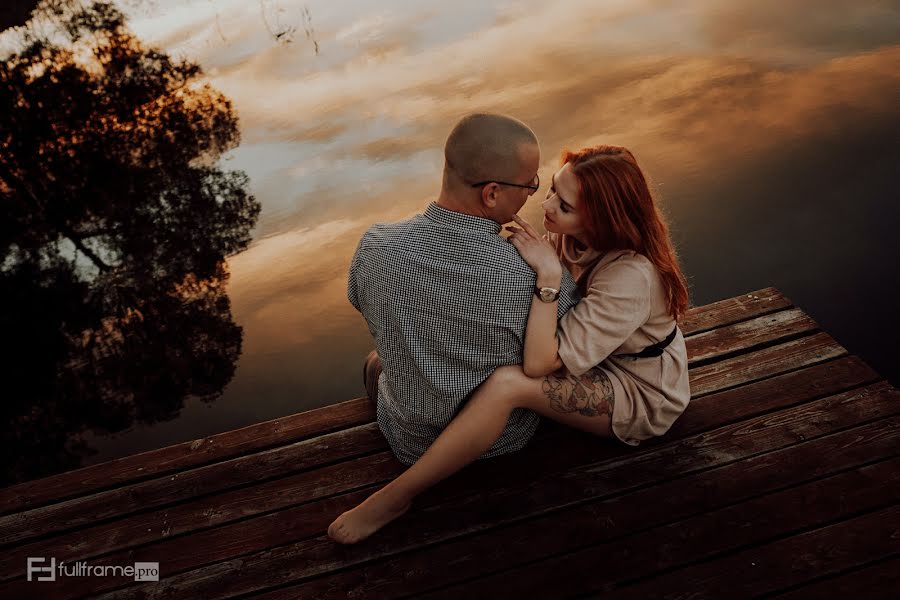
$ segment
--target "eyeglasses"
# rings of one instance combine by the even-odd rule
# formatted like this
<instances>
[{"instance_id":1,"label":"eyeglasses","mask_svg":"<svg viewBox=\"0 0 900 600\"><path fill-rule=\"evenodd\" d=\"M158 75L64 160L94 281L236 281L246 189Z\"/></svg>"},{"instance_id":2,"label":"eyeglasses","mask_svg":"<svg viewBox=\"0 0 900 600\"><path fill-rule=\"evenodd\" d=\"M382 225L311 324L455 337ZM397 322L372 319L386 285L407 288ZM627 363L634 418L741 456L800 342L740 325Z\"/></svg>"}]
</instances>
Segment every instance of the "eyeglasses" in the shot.
<instances>
[{"instance_id":1,"label":"eyeglasses","mask_svg":"<svg viewBox=\"0 0 900 600\"><path fill-rule=\"evenodd\" d=\"M493 180L486 181L470 184L474 188L480 187L492 183L529 189L533 192L537 191L540 186L539 174L536 174L531 184L519 184Z\"/></svg>"}]
</instances>

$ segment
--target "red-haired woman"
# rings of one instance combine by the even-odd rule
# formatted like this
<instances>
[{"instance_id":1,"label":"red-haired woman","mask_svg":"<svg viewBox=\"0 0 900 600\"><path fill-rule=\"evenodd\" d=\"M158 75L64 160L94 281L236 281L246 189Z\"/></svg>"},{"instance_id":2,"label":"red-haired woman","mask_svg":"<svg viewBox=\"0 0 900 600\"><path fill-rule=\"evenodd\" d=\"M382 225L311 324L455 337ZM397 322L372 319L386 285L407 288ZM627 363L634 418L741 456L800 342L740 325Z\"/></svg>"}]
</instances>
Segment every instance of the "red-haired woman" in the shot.
<instances>
[{"instance_id":1,"label":"red-haired woman","mask_svg":"<svg viewBox=\"0 0 900 600\"><path fill-rule=\"evenodd\" d=\"M562 154L562 167L553 175L552 184L542 205L547 236L543 237L518 216L509 239L538 276L525 334L524 364L500 367L478 388L456 416L417 462L391 483L339 517L329 526L328 535L340 543L356 543L407 511L414 496L481 456L498 438L514 408L526 408L567 425L631 445L666 432L686 407L690 399L687 356L683 337L676 323L688 306L688 291L664 220L656 206L643 173L631 152L622 147L599 146ZM569 269L581 289L583 299L557 323L557 301L563 266Z\"/></svg>"}]
</instances>

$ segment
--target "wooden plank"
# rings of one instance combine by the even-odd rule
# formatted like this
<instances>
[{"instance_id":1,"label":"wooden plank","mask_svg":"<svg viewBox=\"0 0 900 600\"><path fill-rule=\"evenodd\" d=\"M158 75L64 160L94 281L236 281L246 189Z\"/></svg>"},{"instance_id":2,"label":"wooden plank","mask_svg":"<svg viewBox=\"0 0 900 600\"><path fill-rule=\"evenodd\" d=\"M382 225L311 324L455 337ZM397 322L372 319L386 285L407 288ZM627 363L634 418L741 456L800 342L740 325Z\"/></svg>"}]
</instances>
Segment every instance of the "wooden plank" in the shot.
<instances>
[{"instance_id":1,"label":"wooden plank","mask_svg":"<svg viewBox=\"0 0 900 600\"><path fill-rule=\"evenodd\" d=\"M688 356L690 364L695 364L701 361L708 361L749 349L765 345L769 345L777 341L797 336L818 330L819 326L813 319L798 309L792 309L771 314L706 332L692 337L686 344L689 348Z\"/></svg>"},{"instance_id":2,"label":"wooden plank","mask_svg":"<svg viewBox=\"0 0 900 600\"><path fill-rule=\"evenodd\" d=\"M134 483L193 467L201 466L374 421L374 409L365 397L280 418L196 440L145 452L12 486L0 491L0 515L36 508L44 505L117 487L127 483ZM713 327L727 325L789 307L791 303L774 288L767 288L740 297L690 309L686 318L680 325L685 335Z\"/></svg>"},{"instance_id":3,"label":"wooden plank","mask_svg":"<svg viewBox=\"0 0 900 600\"><path fill-rule=\"evenodd\" d=\"M350 501L359 504L374 490L364 489L336 497L324 498L317 501L258 516L251 519L192 533L187 537L182 536L149 545L117 552L90 560L90 565L127 565L137 561L160 562L161 580L192 569L234 559L277 546L315 538L324 545L335 544L322 536L329 523L346 508L344 503ZM103 578L86 578L74 579L58 584L47 583L41 585L41 600L86 597L135 585L133 578L108 576ZM15 550L19 567L17 578L0 584L0 598L19 598L34 585L24 579L24 566L27 554ZM309 556L298 558L303 563L315 559Z\"/></svg>"},{"instance_id":4,"label":"wooden plank","mask_svg":"<svg viewBox=\"0 0 900 600\"><path fill-rule=\"evenodd\" d=\"M831 361L817 364L725 390L711 393L691 400L687 409L675 422L664 436L644 442L644 444L664 443L673 437L678 436L684 428L692 428L695 421L725 425L752 416L797 405L807 401L842 392L856 387L873 383L881 379L879 375L859 358L854 356L847 356Z\"/></svg>"},{"instance_id":5,"label":"wooden plank","mask_svg":"<svg viewBox=\"0 0 900 600\"><path fill-rule=\"evenodd\" d=\"M377 426L373 423L257 453L90 495L20 513L0 517L0 538L8 544L59 531L72 529L106 519L120 518L131 513L172 504L198 495L221 491L237 486L279 476L325 464L347 460L364 453L377 451L388 447ZM799 368L846 352L824 334L819 335L727 360L738 374L712 372L718 362L691 370L692 389L697 372L701 372L700 391L709 393L724 383L733 386L757 378Z\"/></svg>"},{"instance_id":6,"label":"wooden plank","mask_svg":"<svg viewBox=\"0 0 900 600\"><path fill-rule=\"evenodd\" d=\"M856 455L856 461L867 462L877 452L896 452L899 420L895 417L844 436L828 438L820 445L808 446L805 454L793 454L789 460L796 468L788 471L774 469L773 465L781 461L784 454L762 455L736 463L715 475L708 472L674 484L659 486L625 497L619 505L607 505L590 511L586 518L601 522L610 517L611 536L648 526L654 518L666 522L688 511L709 509L710 502L727 503L734 500L729 490L738 489L740 494L751 496L789 483L804 477L816 477L834 466L822 461L821 456L836 456L846 449ZM520 529L517 537L476 537L454 545L446 553L417 550L414 558L405 556L397 568L414 573L428 564L454 563L452 573L445 576L460 579L473 576L486 569L491 572L511 566L507 561L519 556L522 561L533 560L560 549L552 546L555 531L560 531L561 542L568 543L582 535L579 528L564 531L556 521L542 528L533 521L527 521ZM589 498L603 488L618 493L630 486L649 484L655 471L666 472L664 461L648 468L648 481L641 467L625 462L617 466L606 462L575 470L553 481L521 489L507 499L523 514L530 514L533 508L557 507ZM441 538L428 519L439 519L439 514L429 509L425 515L408 524L395 535L406 540L411 531L432 531L433 535L421 540L422 544L435 542ZM469 503L443 504L445 512L457 515L477 514L491 507L479 507L478 502L489 502L476 496ZM721 445L714 445L707 453L716 456L717 462L730 453L721 451ZM671 451L684 454L686 463L691 463L692 451L684 446ZM503 549L504 556L485 555L485 547ZM371 582L381 567L376 567L366 575L366 581ZM744 427L748 434L759 426L757 421ZM529 539L541 539L539 547L522 542ZM413 593L412 587L404 587L391 593ZM876 446L865 446L870 434ZM698 467L687 466L684 471L696 471ZM859 449L853 447L861 441L865 447ZM672 468L670 474L679 473L679 468ZM407 580L404 585L412 586L412 580ZM894 403L899 399L894 389ZM429 581L437 575L427 574ZM438 530L448 528L445 522ZM764 439L768 433L760 432Z\"/></svg>"},{"instance_id":7,"label":"wooden plank","mask_svg":"<svg viewBox=\"0 0 900 600\"><path fill-rule=\"evenodd\" d=\"M690 383L693 398L718 390L725 389L781 373L846 355L847 351L825 332L729 359L698 367L690 371Z\"/></svg>"},{"instance_id":8,"label":"wooden plank","mask_svg":"<svg viewBox=\"0 0 900 600\"><path fill-rule=\"evenodd\" d=\"M21 560L27 556L53 555L68 562L85 559L134 546L166 540L197 530L216 526L255 515L282 509L346 490L383 483L400 474L405 468L388 453L379 453L349 464L341 463L251 487L201 499L177 506L160 509L20 546L0 557L0 581L21 575ZM855 357L849 357L824 365L820 365L696 400L662 440L671 441L715 427L877 381L878 375ZM596 452L608 445L586 435L572 440L572 431L561 427L555 433L564 442L549 440L551 446L566 450L569 455L590 457L617 456L632 450L619 447L609 448L620 452L604 454ZM209 556L209 551L202 548L230 548L228 544L205 533L197 548L185 554L190 566ZM259 524L260 537L242 528L228 535L244 541L282 539L265 524ZM163 546L154 551L161 555L178 557L186 550L178 543ZM292 526L284 530L286 535L305 535ZM521 463L534 467L534 459L522 459ZM439 491L444 494L453 491L445 485Z\"/></svg>"},{"instance_id":9,"label":"wooden plank","mask_svg":"<svg viewBox=\"0 0 900 600\"><path fill-rule=\"evenodd\" d=\"M840 598L849 597L867 600L896 600L900 586L900 553L891 559L868 565L785 592L770 596L779 600L807 600L811 598Z\"/></svg>"},{"instance_id":10,"label":"wooden plank","mask_svg":"<svg viewBox=\"0 0 900 600\"><path fill-rule=\"evenodd\" d=\"M367 398L361 398L256 424L204 438L141 453L35 480L14 485L0 491L0 514L8 514L119 486L125 483L133 483L192 467L199 466L352 427L374 421L375 415L374 408Z\"/></svg>"},{"instance_id":11,"label":"wooden plank","mask_svg":"<svg viewBox=\"0 0 900 600\"><path fill-rule=\"evenodd\" d=\"M619 598L673 599L730 598L746 598L768 593L818 577L868 563L900 552L900 506L895 505L885 509L868 513L808 532L746 550L715 560L676 570L650 580L596 596L612 600Z\"/></svg>"},{"instance_id":12,"label":"wooden plank","mask_svg":"<svg viewBox=\"0 0 900 600\"><path fill-rule=\"evenodd\" d=\"M152 508L169 505L187 498L220 491L244 484L275 478L336 462L348 456L354 456L383 449L386 443L377 425L373 423L317 437L296 443L132 485L39 508L27 512L11 514L0 518L0 538L5 545L54 532L76 528Z\"/></svg>"},{"instance_id":13,"label":"wooden plank","mask_svg":"<svg viewBox=\"0 0 900 600\"><path fill-rule=\"evenodd\" d=\"M204 597L248 593L398 553L415 549L417 555L425 552L424 546L460 537L475 538L475 534L572 506L583 504L594 498L641 488L667 478L679 477L789 445L894 414L898 409L898 391L885 384L877 385L817 401L771 415L766 415L620 459L591 464L556 475L544 476L545 469L535 468L528 479L521 479L522 472L505 477L501 473L493 482L493 486L479 495L466 494L447 503L432 500L433 505L404 516L404 527L387 527L377 537L351 547L338 546L323 536L311 540L284 545L169 577L152 586L138 586L114 592L116 598ZM478 557L483 562L483 546Z\"/></svg>"},{"instance_id":14,"label":"wooden plank","mask_svg":"<svg viewBox=\"0 0 900 600\"><path fill-rule=\"evenodd\" d=\"M403 555L275 591L262 597L268 600L281 598L388 597L415 594L454 582L466 582L442 588L437 596L450 597L473 594L479 597L569 597L605 583L629 578L642 569L658 567L665 561L687 562L699 551L710 553L723 547L740 545L752 536L761 540L776 519L788 524L778 511L757 511L761 494L785 502L788 507L819 497L822 484L836 491L823 498L828 510L839 515L867 502L856 490L846 505L842 499L845 482L856 482L878 492L877 482L889 477L896 495L899 475L894 471L900 458L846 471L846 466L864 464L873 453L896 444L900 433L895 420L892 430L878 422L780 450L741 461L628 494L615 496L493 531L474 540L465 539ZM699 523L705 520L713 531L723 530L710 541L688 540L690 521ZM796 460L815 471L814 476L798 468L793 474L781 469L768 476L767 464ZM744 529L740 525L724 530L724 525L738 513L754 523ZM640 539L650 537L649 531L666 532L666 539L653 538L646 551ZM810 480L797 487L779 491L787 484L793 483L798 474ZM821 461L821 452L831 450L838 460L833 464ZM848 461L839 451L846 446L856 456ZM452 564L452 569L428 569L433 564ZM749 482L743 478L743 469L749 469ZM819 506L818 519L828 518ZM539 563L546 555L555 557Z\"/></svg>"},{"instance_id":15,"label":"wooden plank","mask_svg":"<svg viewBox=\"0 0 900 600\"><path fill-rule=\"evenodd\" d=\"M772 287L763 289L736 297L726 299L699 307L689 309L679 322L679 326L685 336L701 333L705 331L792 307L791 301L783 296L778 290Z\"/></svg>"},{"instance_id":16,"label":"wooden plank","mask_svg":"<svg viewBox=\"0 0 900 600\"><path fill-rule=\"evenodd\" d=\"M128 548L150 542L173 541L159 550L159 556L180 556L184 534L192 533L197 547L185 555L193 560L200 560L212 552L217 557L232 550L233 544L209 534L209 529L236 521L251 525L256 531L250 532L248 527L240 526L241 536L231 540L245 546L252 539L271 540L285 535L306 536L321 532L308 530L302 521L282 522L272 511L285 509L371 484L372 480L387 481L397 476L406 468L387 453L383 452L357 459L350 470L344 462L258 485L204 497L178 506L160 509L89 528L15 547L0 555L0 582L22 576L22 566L26 556L54 556L59 560L70 563L121 550L124 557ZM247 523L246 518L269 513L266 517Z\"/></svg>"},{"instance_id":17,"label":"wooden plank","mask_svg":"<svg viewBox=\"0 0 900 600\"><path fill-rule=\"evenodd\" d=\"M597 527L597 517L613 519L612 515L600 510L593 514L565 514L549 520L558 530L547 529L540 539L546 544L548 535L561 540L561 529L569 533L569 549L575 543L586 546L536 563L441 589L424 597L450 599L472 594L478 597L558 597L611 591L624 581L650 578L659 572L705 560L717 555L762 543L799 531L817 528L850 515L883 509L900 501L900 456L735 504L597 545L587 545L591 536L584 533ZM597 568L598 557L602 557L602 568ZM549 543L557 550L563 543Z\"/></svg>"}]
</instances>

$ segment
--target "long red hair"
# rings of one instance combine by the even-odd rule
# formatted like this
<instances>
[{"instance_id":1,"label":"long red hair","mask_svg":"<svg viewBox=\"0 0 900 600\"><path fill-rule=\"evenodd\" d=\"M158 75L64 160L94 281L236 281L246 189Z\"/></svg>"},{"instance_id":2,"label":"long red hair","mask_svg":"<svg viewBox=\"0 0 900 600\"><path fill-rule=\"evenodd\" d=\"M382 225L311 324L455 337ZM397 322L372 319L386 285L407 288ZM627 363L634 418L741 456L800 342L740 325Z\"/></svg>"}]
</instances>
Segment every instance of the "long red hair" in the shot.
<instances>
[{"instance_id":1,"label":"long red hair","mask_svg":"<svg viewBox=\"0 0 900 600\"><path fill-rule=\"evenodd\" d=\"M561 164L570 163L580 186L581 201L578 209L594 248L601 251L613 249L631 250L645 256L658 269L666 296L668 311L677 321L690 306L687 282L679 266L678 258L670 237L667 223L654 201L645 176L631 152L624 147L605 145L598 145L573 152L563 151Z\"/></svg>"}]
</instances>

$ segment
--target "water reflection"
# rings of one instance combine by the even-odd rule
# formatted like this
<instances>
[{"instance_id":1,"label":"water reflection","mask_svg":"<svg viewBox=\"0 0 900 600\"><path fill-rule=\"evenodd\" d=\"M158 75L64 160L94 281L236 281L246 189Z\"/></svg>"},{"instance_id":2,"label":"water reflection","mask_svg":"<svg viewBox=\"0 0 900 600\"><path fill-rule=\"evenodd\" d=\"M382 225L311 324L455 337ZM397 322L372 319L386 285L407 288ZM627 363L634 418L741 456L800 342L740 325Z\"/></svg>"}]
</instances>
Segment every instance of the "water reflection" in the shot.
<instances>
[{"instance_id":1,"label":"water reflection","mask_svg":"<svg viewBox=\"0 0 900 600\"><path fill-rule=\"evenodd\" d=\"M108 3L81 4L50 3L45 22L24 32L22 49L0 65L0 194L3 212L0 216L0 321L8 351L3 363L4 483L75 467L92 449L79 434L87 430L106 433L174 418L189 398L208 402L217 398L232 378L241 349L243 331L234 321L225 287L229 274L224 258L246 247L261 207L249 193L246 174L217 169L217 158L240 141L236 118L226 97L200 82L200 67L145 48L125 27L122 14Z\"/></svg>"},{"instance_id":2,"label":"water reflection","mask_svg":"<svg viewBox=\"0 0 900 600\"><path fill-rule=\"evenodd\" d=\"M442 144L450 127L465 111L488 110L510 113L532 125L541 141L543 181L556 169L558 149L602 142L630 146L652 177L670 219L696 305L771 285L779 287L849 348L896 382L900 381L900 330L892 316L896 296L893 257L900 254L900 238L891 230L900 219L895 184L900 145L900 2L843 0L685 0L454 2L391 0L267 0L263 3L234 0L122 0L138 35L172 55L188 55L206 68L206 81L228 96L241 116L243 144L229 154L230 166L246 172L262 208L249 249L229 259L231 310L245 334L236 376L215 404L187 403L177 419L89 440L100 451L91 462L178 442L360 396L359 362L372 345L366 326L345 299L346 269L360 234L371 222L400 219L422 209L439 189ZM270 33L295 28L294 43L280 44ZM521 214L538 223L538 202L532 199ZM314 25L316 45L299 34Z\"/></svg>"}]
</instances>

